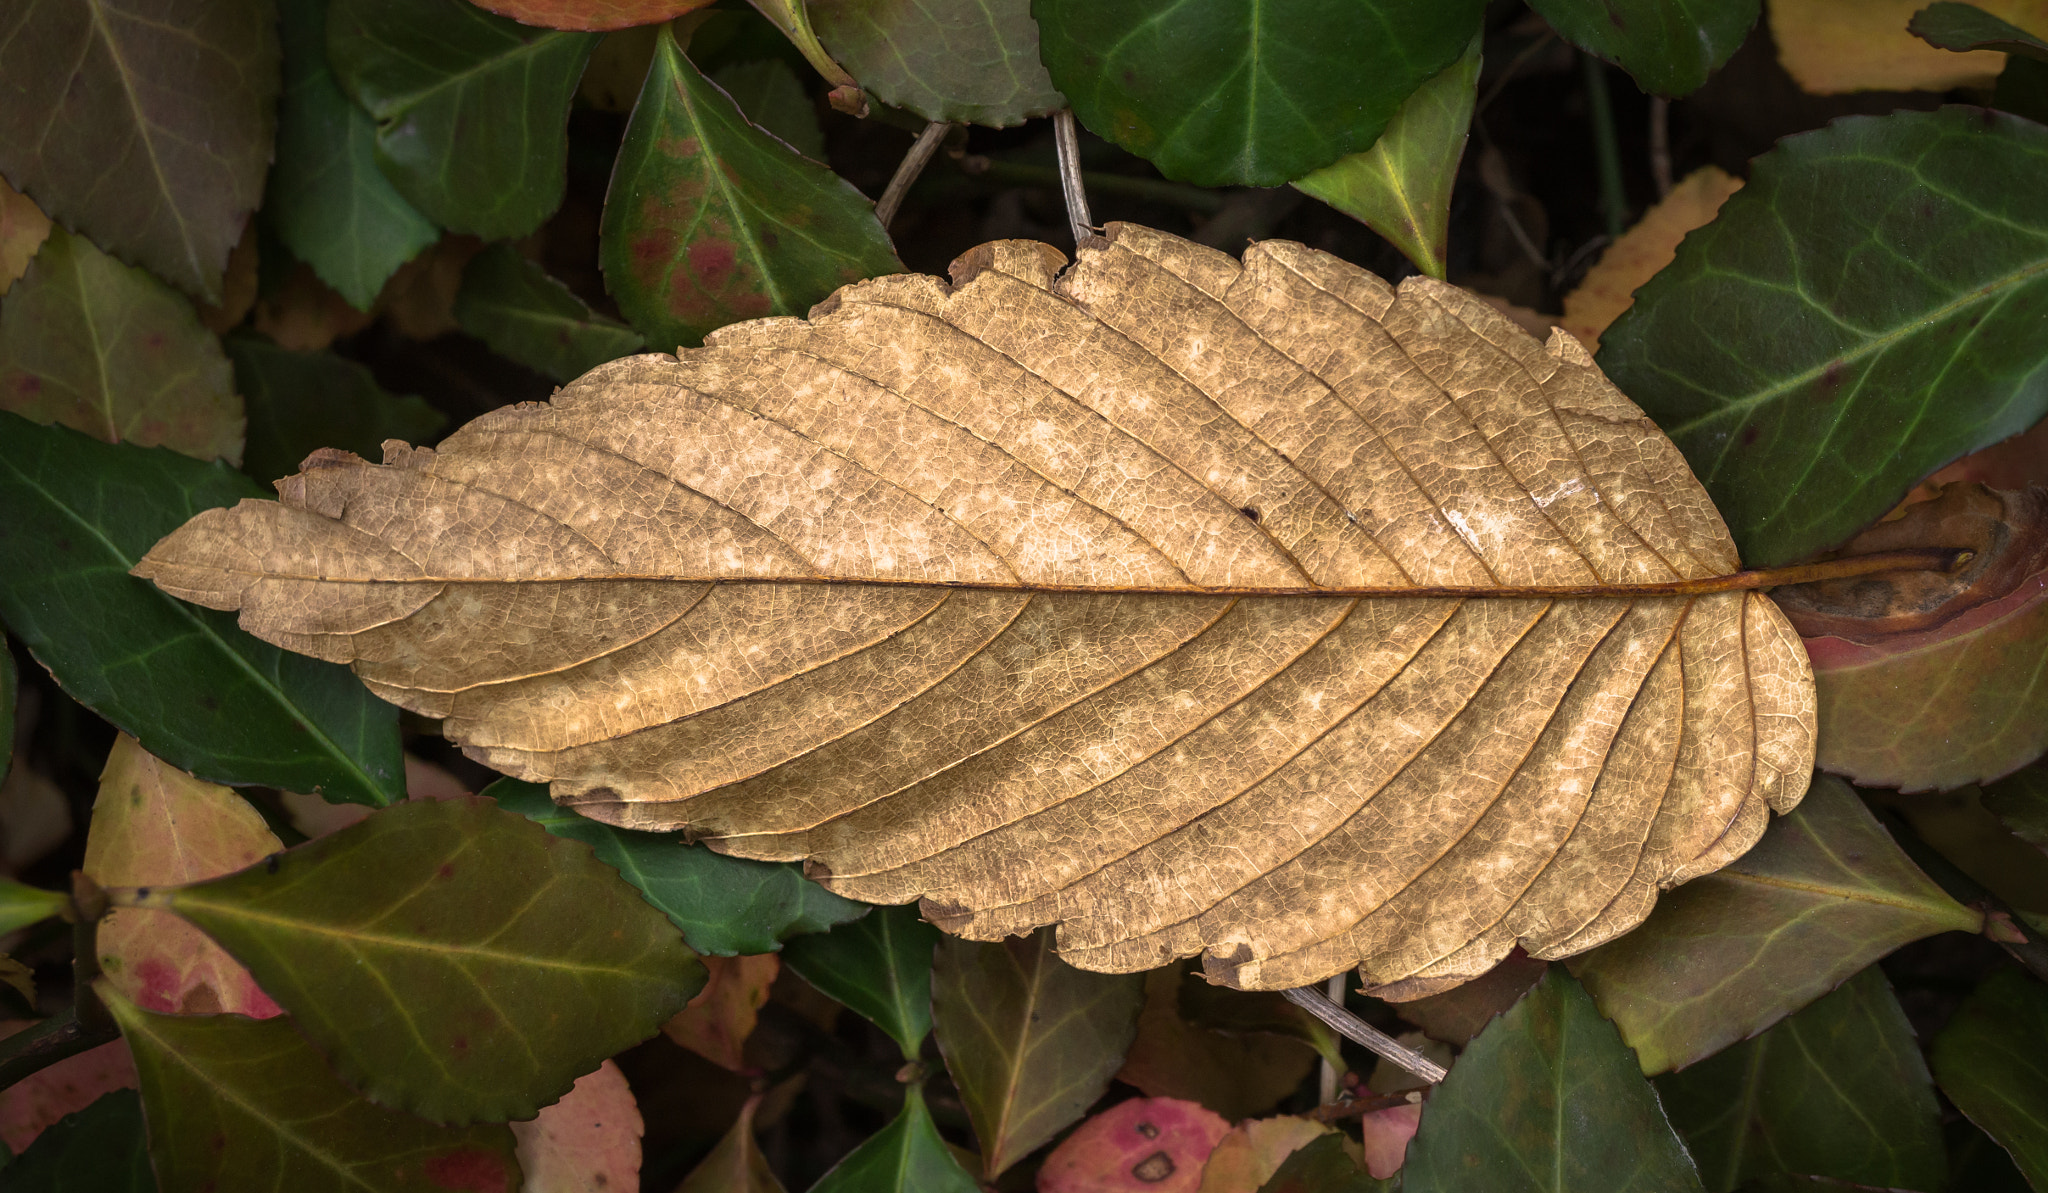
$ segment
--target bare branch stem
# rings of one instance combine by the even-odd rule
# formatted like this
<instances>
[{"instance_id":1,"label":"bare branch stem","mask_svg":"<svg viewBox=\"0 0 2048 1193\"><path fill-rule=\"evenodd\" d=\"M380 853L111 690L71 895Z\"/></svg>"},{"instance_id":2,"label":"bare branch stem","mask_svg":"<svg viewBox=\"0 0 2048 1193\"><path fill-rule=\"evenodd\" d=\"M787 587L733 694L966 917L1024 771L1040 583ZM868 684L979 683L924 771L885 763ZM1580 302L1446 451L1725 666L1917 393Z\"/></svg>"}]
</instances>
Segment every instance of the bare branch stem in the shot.
<instances>
[{"instance_id":1,"label":"bare branch stem","mask_svg":"<svg viewBox=\"0 0 2048 1193\"><path fill-rule=\"evenodd\" d=\"M1081 176L1077 125L1071 109L1064 109L1054 115L1055 139L1063 194L1068 211L1071 229L1077 249L1093 235L1093 222Z\"/></svg>"},{"instance_id":2,"label":"bare branch stem","mask_svg":"<svg viewBox=\"0 0 2048 1193\"><path fill-rule=\"evenodd\" d=\"M927 125L910 148L876 204L875 215L885 230L890 226L906 195L952 127L948 122L934 121Z\"/></svg>"},{"instance_id":3,"label":"bare branch stem","mask_svg":"<svg viewBox=\"0 0 2048 1193\"><path fill-rule=\"evenodd\" d=\"M1422 1055L1407 1048L1337 1004L1312 986L1283 990L1283 995L1291 1002L1314 1015L1332 1029L1418 1077L1433 1084L1442 1081L1448 1071Z\"/></svg>"}]
</instances>

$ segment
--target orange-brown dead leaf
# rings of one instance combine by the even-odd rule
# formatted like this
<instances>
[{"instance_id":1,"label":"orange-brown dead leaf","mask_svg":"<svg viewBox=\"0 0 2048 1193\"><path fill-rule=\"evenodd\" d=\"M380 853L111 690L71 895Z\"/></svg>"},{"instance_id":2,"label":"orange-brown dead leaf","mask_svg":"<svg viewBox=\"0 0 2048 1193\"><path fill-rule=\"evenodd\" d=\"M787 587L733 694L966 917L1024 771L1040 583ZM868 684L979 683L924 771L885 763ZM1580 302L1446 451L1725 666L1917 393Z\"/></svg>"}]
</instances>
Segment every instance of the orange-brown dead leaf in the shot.
<instances>
[{"instance_id":1,"label":"orange-brown dead leaf","mask_svg":"<svg viewBox=\"0 0 2048 1193\"><path fill-rule=\"evenodd\" d=\"M555 395L480 417L431 452L390 444L384 466L324 451L270 501L203 513L157 546L136 571L284 646L349 665L381 696L430 717L478 760L537 782L586 815L636 829L685 829L736 856L803 860L832 890L875 903L920 900L935 923L978 940L1057 922L1061 954L1082 968L1131 972L1201 952L1213 980L1259 990L1301 985L1352 966L1415 997L1483 972L1515 945L1544 958L1585 950L1641 922L1658 890L1736 858L1805 790L1812 753L1812 682L1796 637L1769 599L1753 591L1653 596L1654 587L1725 576L1740 566L1725 528L1675 448L1562 331L1541 344L1466 291L1417 277L1396 288L1336 258L1277 240L1236 259L1139 226L1115 225L1070 270L1048 245L999 241L957 261L953 284L905 274L847 286L802 320L765 319L725 328L679 358L640 355L600 367Z\"/></svg>"},{"instance_id":2,"label":"orange-brown dead leaf","mask_svg":"<svg viewBox=\"0 0 2048 1193\"><path fill-rule=\"evenodd\" d=\"M1687 233L1712 221L1727 198L1743 186L1743 181L1709 165L1686 176L1632 227L1606 250L1573 291L1564 298L1562 326L1583 342L1589 352L1598 352L1600 335L1633 303L1635 291L1673 260L1678 246Z\"/></svg>"},{"instance_id":3,"label":"orange-brown dead leaf","mask_svg":"<svg viewBox=\"0 0 2048 1193\"><path fill-rule=\"evenodd\" d=\"M706 956L701 958L707 970L707 983L684 1010L664 1024L662 1030L672 1041L735 1073L746 1069L743 1049L757 1022L759 1010L768 1000L770 990L780 970L779 959L773 954L728 957Z\"/></svg>"}]
</instances>

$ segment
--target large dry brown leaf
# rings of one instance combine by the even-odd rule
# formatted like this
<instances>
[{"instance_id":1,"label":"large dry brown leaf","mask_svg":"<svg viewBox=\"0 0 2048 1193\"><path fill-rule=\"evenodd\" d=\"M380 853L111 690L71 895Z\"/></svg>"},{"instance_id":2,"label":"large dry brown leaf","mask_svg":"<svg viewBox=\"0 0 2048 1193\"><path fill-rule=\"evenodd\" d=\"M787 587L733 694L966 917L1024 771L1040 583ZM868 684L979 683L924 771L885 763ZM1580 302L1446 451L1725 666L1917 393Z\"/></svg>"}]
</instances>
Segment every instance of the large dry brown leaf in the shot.
<instances>
[{"instance_id":1,"label":"large dry brown leaf","mask_svg":"<svg viewBox=\"0 0 2048 1193\"><path fill-rule=\"evenodd\" d=\"M877 903L916 900L948 931L989 940L1056 921L1063 956L1085 968L1128 972L1202 951L1212 978L1248 988L1294 987L1355 965L1395 997L1424 994L1485 970L1517 943L1541 958L1580 952L1637 924L1662 888L1731 861L1804 792L1812 760L1813 686L1798 640L1770 600L1754 593L1648 596L1633 587L1734 573L1738 559L1722 523L1674 447L1562 331L1542 345L1468 293L1419 277L1395 290L1358 268L1291 242L1263 242L1239 261L1142 227L1115 226L1069 269L1049 246L1000 241L956 262L953 283L902 274L846 287L805 320L766 319L729 327L679 358L640 355L595 369L553 399L486 414L431 451L388 445L385 466L323 452L268 501L200 514L137 568L179 597L234 610L259 637L353 667L378 694L434 718L472 754L598 819L635 828L685 829L743 857L801 859L836 892ZM1528 587L1607 587L1605 597L1501 595Z\"/></svg>"}]
</instances>

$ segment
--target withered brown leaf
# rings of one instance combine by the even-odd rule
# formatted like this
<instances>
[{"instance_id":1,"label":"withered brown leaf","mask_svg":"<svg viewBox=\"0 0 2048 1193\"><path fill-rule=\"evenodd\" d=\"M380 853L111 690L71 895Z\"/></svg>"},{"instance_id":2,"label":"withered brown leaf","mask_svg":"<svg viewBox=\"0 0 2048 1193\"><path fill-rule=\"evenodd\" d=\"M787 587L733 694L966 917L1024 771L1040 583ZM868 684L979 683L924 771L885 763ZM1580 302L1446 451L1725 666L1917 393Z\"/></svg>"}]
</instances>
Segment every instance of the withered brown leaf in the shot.
<instances>
[{"instance_id":1,"label":"withered brown leaf","mask_svg":"<svg viewBox=\"0 0 2048 1193\"><path fill-rule=\"evenodd\" d=\"M804 320L764 319L722 329L700 349L603 365L554 396L479 417L433 451L389 444L384 466L325 451L278 485L283 499L204 513L158 545L137 570L177 596L230 610L261 638L352 667L378 694L429 717L485 764L539 782L588 816L640 829L684 829L742 857L804 860L831 889L868 902L912 901L952 933L988 940L1057 922L1062 956L1084 968L1129 972L1202 951L1211 978L1246 988L1294 987L1355 965L1392 997L1416 997L1484 971L1517 943L1538 958L1575 954L1640 923L1658 890L1731 861L1804 792L1813 759L1813 684L1797 636L1761 594L1652 595L1649 586L1732 574L1739 562L1723 523L1671 444L1563 332L1540 344L1470 294L1421 277L1392 288L1363 270L1294 243L1262 242L1240 261L1152 230L1117 224L1069 269L1050 246L1004 241L970 251L943 280L902 274L845 287Z\"/></svg>"}]
</instances>

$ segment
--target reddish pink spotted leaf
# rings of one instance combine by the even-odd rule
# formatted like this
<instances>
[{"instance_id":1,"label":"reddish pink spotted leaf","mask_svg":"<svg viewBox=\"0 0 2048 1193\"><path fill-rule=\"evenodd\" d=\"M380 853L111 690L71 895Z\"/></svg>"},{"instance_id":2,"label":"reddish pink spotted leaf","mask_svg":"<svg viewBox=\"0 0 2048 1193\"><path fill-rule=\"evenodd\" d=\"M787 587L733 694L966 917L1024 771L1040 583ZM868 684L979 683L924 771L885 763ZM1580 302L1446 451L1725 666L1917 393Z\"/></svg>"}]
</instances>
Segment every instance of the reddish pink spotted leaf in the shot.
<instances>
[{"instance_id":1,"label":"reddish pink spotted leaf","mask_svg":"<svg viewBox=\"0 0 2048 1193\"><path fill-rule=\"evenodd\" d=\"M123 1088L137 1088L138 1080L133 1059L126 1042L118 1039L48 1066L0 1091L0 1140L18 1156L43 1130L65 1116L80 1111L106 1093ZM30 1027L26 1021L0 1024L0 1038Z\"/></svg>"},{"instance_id":2,"label":"reddish pink spotted leaf","mask_svg":"<svg viewBox=\"0 0 2048 1193\"><path fill-rule=\"evenodd\" d=\"M618 1065L608 1059L596 1070L578 1079L569 1094L542 1110L534 1120L509 1124L517 1143L516 1155L525 1180L521 1193L619 1193L638 1188L644 1124L632 1091Z\"/></svg>"},{"instance_id":3,"label":"reddish pink spotted leaf","mask_svg":"<svg viewBox=\"0 0 2048 1193\"><path fill-rule=\"evenodd\" d=\"M476 0L480 7L525 24L555 29L587 31L606 31L661 23L710 4L713 0Z\"/></svg>"},{"instance_id":4,"label":"reddish pink spotted leaf","mask_svg":"<svg viewBox=\"0 0 2048 1193\"><path fill-rule=\"evenodd\" d=\"M131 737L119 736L102 775L85 852L85 871L104 887L169 886L213 877L245 868L284 848L255 809L228 788L195 779L144 751ZM263 1019L282 1013L245 970L198 930L170 912L125 907L112 912L98 926L98 949L104 974L126 997L148 1010L172 1013L237 1013Z\"/></svg>"},{"instance_id":5,"label":"reddish pink spotted leaf","mask_svg":"<svg viewBox=\"0 0 2048 1193\"><path fill-rule=\"evenodd\" d=\"M1423 1107L1420 1103L1409 1103L1370 1112L1361 1117L1361 1126L1365 1165L1370 1175L1379 1179L1389 1178L1402 1168L1407 1148L1416 1133Z\"/></svg>"},{"instance_id":6,"label":"reddish pink spotted leaf","mask_svg":"<svg viewBox=\"0 0 2048 1193\"><path fill-rule=\"evenodd\" d=\"M1048 1156L1037 1177L1037 1193L1196 1193L1201 1186L1203 1166L1230 1126L1221 1117L1195 1103L1169 1098L1140 1098L1126 1101L1084 1122Z\"/></svg>"}]
</instances>

